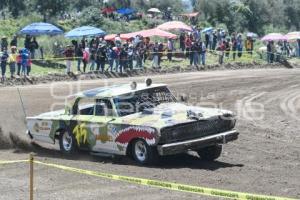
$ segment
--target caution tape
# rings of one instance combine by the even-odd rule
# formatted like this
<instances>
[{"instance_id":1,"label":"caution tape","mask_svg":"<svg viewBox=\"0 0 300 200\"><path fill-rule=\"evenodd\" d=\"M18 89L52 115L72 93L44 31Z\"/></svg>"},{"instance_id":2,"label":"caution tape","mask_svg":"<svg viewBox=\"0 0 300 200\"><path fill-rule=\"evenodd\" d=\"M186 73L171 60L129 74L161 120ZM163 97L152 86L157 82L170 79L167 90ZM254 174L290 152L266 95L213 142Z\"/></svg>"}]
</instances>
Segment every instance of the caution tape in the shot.
<instances>
[{"instance_id":1,"label":"caution tape","mask_svg":"<svg viewBox=\"0 0 300 200\"><path fill-rule=\"evenodd\" d=\"M33 161L34 163L46 166L63 170L92 176L99 177L112 180L116 180L129 183L148 186L176 191L191 193L208 196L219 197L228 199L245 200L298 200L292 198L272 196L263 195L247 193L225 190L196 186L188 185L156 180L147 179L118 175L107 173L81 169L57 164L41 162L42 161ZM19 163L29 162L29 160L23 160L1 161L0 159L0 165Z\"/></svg>"},{"instance_id":2,"label":"caution tape","mask_svg":"<svg viewBox=\"0 0 300 200\"><path fill-rule=\"evenodd\" d=\"M296 200L296 199L281 197L261 195L246 193L237 192L233 191L216 189L204 187L194 186L163 181L147 179L133 177L117 175L106 173L87 170L76 168L55 164L38 161L34 161L34 163L63 170L83 174L112 180L116 180L135 184L155 187L165 189L177 191L192 193L203 195L210 196L225 198L229 199L248 200Z\"/></svg>"},{"instance_id":3,"label":"caution tape","mask_svg":"<svg viewBox=\"0 0 300 200\"><path fill-rule=\"evenodd\" d=\"M18 163L22 163L30 161L28 160L20 160L6 161L1 161L0 159L0 165L13 164Z\"/></svg>"}]
</instances>

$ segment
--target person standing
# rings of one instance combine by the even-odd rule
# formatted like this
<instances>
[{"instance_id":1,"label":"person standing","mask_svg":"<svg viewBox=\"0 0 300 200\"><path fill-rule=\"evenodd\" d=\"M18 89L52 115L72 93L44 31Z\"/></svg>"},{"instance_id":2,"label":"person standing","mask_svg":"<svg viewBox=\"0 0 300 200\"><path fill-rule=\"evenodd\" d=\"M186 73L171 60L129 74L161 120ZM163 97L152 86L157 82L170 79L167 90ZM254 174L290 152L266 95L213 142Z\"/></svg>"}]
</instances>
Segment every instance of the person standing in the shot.
<instances>
[{"instance_id":1,"label":"person standing","mask_svg":"<svg viewBox=\"0 0 300 200\"><path fill-rule=\"evenodd\" d=\"M17 75L20 76L21 69L22 65L22 55L21 57L22 51L20 50L19 49L16 60L17 66Z\"/></svg>"},{"instance_id":2,"label":"person standing","mask_svg":"<svg viewBox=\"0 0 300 200\"><path fill-rule=\"evenodd\" d=\"M120 59L119 72L122 73L124 72L122 71L127 69L127 62L128 54L126 45L123 45L123 46L120 51Z\"/></svg>"},{"instance_id":3,"label":"person standing","mask_svg":"<svg viewBox=\"0 0 300 200\"><path fill-rule=\"evenodd\" d=\"M238 56L239 58L242 57L243 49L243 45L242 36L240 33L237 38L237 44Z\"/></svg>"},{"instance_id":4,"label":"person standing","mask_svg":"<svg viewBox=\"0 0 300 200\"><path fill-rule=\"evenodd\" d=\"M8 45L8 43L6 35L5 37L4 35L1 39L1 50L3 53L6 49L7 51Z\"/></svg>"},{"instance_id":5,"label":"person standing","mask_svg":"<svg viewBox=\"0 0 300 200\"><path fill-rule=\"evenodd\" d=\"M201 55L201 61L202 65L204 65L205 67L206 63L206 50L207 52L206 45L202 42L200 42L201 52L200 57Z\"/></svg>"},{"instance_id":6,"label":"person standing","mask_svg":"<svg viewBox=\"0 0 300 200\"><path fill-rule=\"evenodd\" d=\"M16 63L17 57L16 48L17 47L13 46L11 48L11 53L9 55L8 61L10 68L11 77L13 80L15 72L16 68Z\"/></svg>"},{"instance_id":7,"label":"person standing","mask_svg":"<svg viewBox=\"0 0 300 200\"><path fill-rule=\"evenodd\" d=\"M168 57L169 62L173 61L172 60L172 57L174 49L174 44L172 39L170 38L169 37L167 45L168 51L167 57Z\"/></svg>"},{"instance_id":8,"label":"person standing","mask_svg":"<svg viewBox=\"0 0 300 200\"><path fill-rule=\"evenodd\" d=\"M133 69L133 58L134 52L133 45L131 44L129 44L128 51L128 67L131 72Z\"/></svg>"},{"instance_id":9,"label":"person standing","mask_svg":"<svg viewBox=\"0 0 300 200\"><path fill-rule=\"evenodd\" d=\"M216 31L213 31L213 37L212 50L215 51L216 49L218 38Z\"/></svg>"},{"instance_id":10,"label":"person standing","mask_svg":"<svg viewBox=\"0 0 300 200\"><path fill-rule=\"evenodd\" d=\"M83 51L83 72L85 73L86 72L86 68L89 62L89 48L85 48Z\"/></svg>"},{"instance_id":11,"label":"person standing","mask_svg":"<svg viewBox=\"0 0 300 200\"><path fill-rule=\"evenodd\" d=\"M81 72L81 64L83 57L83 51L82 44L79 44L77 48L76 47L75 52L76 50L75 55L77 59L77 71L80 72Z\"/></svg>"},{"instance_id":12,"label":"person standing","mask_svg":"<svg viewBox=\"0 0 300 200\"><path fill-rule=\"evenodd\" d=\"M21 57L22 61L21 62L22 66L21 69L21 74L25 76L26 76L28 72L27 73L28 67L28 61L30 57L30 51L28 49L24 48L23 48L21 52Z\"/></svg>"},{"instance_id":13,"label":"person standing","mask_svg":"<svg viewBox=\"0 0 300 200\"><path fill-rule=\"evenodd\" d=\"M13 38L10 43L10 46L13 47L15 46L16 48L18 45L18 39L16 35L14 35Z\"/></svg>"},{"instance_id":14,"label":"person standing","mask_svg":"<svg viewBox=\"0 0 300 200\"><path fill-rule=\"evenodd\" d=\"M96 42L95 44L94 42L90 48L90 60L91 64L90 67L90 71L94 71L95 70L96 60L96 55L97 49Z\"/></svg>"},{"instance_id":15,"label":"person standing","mask_svg":"<svg viewBox=\"0 0 300 200\"><path fill-rule=\"evenodd\" d=\"M152 50L153 54L153 58L152 67L154 68L158 68L159 66L159 60L158 62L159 58L159 47L158 42L155 42L155 43Z\"/></svg>"},{"instance_id":16,"label":"person standing","mask_svg":"<svg viewBox=\"0 0 300 200\"><path fill-rule=\"evenodd\" d=\"M159 55L158 61L159 69L161 67L161 63L164 50L164 46L162 42L160 42L158 47L158 51Z\"/></svg>"},{"instance_id":17,"label":"person standing","mask_svg":"<svg viewBox=\"0 0 300 200\"><path fill-rule=\"evenodd\" d=\"M217 49L219 56L219 63L221 66L224 62L224 58L225 44L224 45L225 42L221 40L221 42L220 40L217 48Z\"/></svg>"},{"instance_id":18,"label":"person standing","mask_svg":"<svg viewBox=\"0 0 300 200\"><path fill-rule=\"evenodd\" d=\"M4 47L3 52L3 53L1 57L1 74L2 76L1 79L2 84L5 80L6 69L7 63L9 56L6 49Z\"/></svg>"},{"instance_id":19,"label":"person standing","mask_svg":"<svg viewBox=\"0 0 300 200\"><path fill-rule=\"evenodd\" d=\"M245 47L246 45L246 50L248 53L249 54L253 55L252 54L253 48L254 47L253 40L251 37L247 37L245 44L246 42Z\"/></svg>"},{"instance_id":20,"label":"person standing","mask_svg":"<svg viewBox=\"0 0 300 200\"><path fill-rule=\"evenodd\" d=\"M32 60L33 59L35 59L35 49L36 51L39 47L38 41L37 43L35 36L34 38L33 36L33 40L30 42L29 47L30 52Z\"/></svg>"},{"instance_id":21,"label":"person standing","mask_svg":"<svg viewBox=\"0 0 300 200\"><path fill-rule=\"evenodd\" d=\"M234 34L233 32L231 40L232 46L232 52L233 60L237 59L236 58L237 44L237 40L235 32Z\"/></svg>"},{"instance_id":22,"label":"person standing","mask_svg":"<svg viewBox=\"0 0 300 200\"><path fill-rule=\"evenodd\" d=\"M74 53L73 46L69 45L66 47L66 51L65 49L64 53L66 60L66 72L68 75L71 71L72 63L72 61L74 57Z\"/></svg>"},{"instance_id":23,"label":"person standing","mask_svg":"<svg viewBox=\"0 0 300 200\"><path fill-rule=\"evenodd\" d=\"M183 31L180 35L179 40L180 44L180 48L183 54L185 50L185 34Z\"/></svg>"},{"instance_id":24,"label":"person standing","mask_svg":"<svg viewBox=\"0 0 300 200\"><path fill-rule=\"evenodd\" d=\"M225 42L225 56L228 60L230 56L231 47L230 38L227 38Z\"/></svg>"},{"instance_id":25,"label":"person standing","mask_svg":"<svg viewBox=\"0 0 300 200\"><path fill-rule=\"evenodd\" d=\"M99 71L101 68L101 73L104 73L106 58L106 49L104 44L99 44L99 46L96 53L96 62L97 66L96 70Z\"/></svg>"}]
</instances>

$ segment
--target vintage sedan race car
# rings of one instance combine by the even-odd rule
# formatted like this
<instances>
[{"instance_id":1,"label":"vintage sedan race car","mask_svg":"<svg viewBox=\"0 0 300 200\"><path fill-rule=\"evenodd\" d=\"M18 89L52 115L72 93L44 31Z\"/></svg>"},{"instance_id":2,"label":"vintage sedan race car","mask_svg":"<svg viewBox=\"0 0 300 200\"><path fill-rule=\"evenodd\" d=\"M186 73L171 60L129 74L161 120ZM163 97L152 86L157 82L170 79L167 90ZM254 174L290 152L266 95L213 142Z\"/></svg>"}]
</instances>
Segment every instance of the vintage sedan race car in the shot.
<instances>
[{"instance_id":1,"label":"vintage sedan race car","mask_svg":"<svg viewBox=\"0 0 300 200\"><path fill-rule=\"evenodd\" d=\"M62 152L66 154L73 154L79 149L85 149L95 153L100 153L132 156L139 164L149 164L157 161L159 156L179 154L189 151L196 151L202 159L209 160L215 160L220 156L223 144L237 139L239 133L234 129L236 121L231 111L209 108L188 106L183 103L176 100L166 85L162 84L152 84L151 78L144 83L136 83L104 87L81 92L68 98L68 102L64 110L55 111L46 113L33 117L27 117L28 134L32 140L54 144L58 140Z\"/></svg>"}]
</instances>

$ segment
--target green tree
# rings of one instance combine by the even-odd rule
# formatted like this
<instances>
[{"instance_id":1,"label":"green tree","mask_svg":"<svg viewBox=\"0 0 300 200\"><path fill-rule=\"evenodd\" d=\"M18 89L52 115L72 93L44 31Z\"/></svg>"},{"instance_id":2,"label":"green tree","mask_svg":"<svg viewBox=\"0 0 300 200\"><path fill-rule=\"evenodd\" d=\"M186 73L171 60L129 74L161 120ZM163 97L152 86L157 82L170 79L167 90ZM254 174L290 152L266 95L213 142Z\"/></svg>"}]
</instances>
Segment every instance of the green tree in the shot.
<instances>
[{"instance_id":1,"label":"green tree","mask_svg":"<svg viewBox=\"0 0 300 200\"><path fill-rule=\"evenodd\" d=\"M67 10L69 3L69 1L67 0L35 0L33 4L35 9L41 14L43 15L44 21L47 21L48 16L49 17L56 16L62 12Z\"/></svg>"}]
</instances>

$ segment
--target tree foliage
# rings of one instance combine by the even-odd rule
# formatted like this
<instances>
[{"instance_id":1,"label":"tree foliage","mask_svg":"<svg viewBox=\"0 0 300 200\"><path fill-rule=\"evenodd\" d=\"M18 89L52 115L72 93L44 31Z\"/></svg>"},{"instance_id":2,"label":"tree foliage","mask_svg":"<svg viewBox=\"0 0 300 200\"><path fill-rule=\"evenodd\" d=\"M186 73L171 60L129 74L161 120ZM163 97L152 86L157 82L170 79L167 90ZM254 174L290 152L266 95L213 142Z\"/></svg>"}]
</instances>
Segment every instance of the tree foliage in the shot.
<instances>
[{"instance_id":1,"label":"tree foliage","mask_svg":"<svg viewBox=\"0 0 300 200\"><path fill-rule=\"evenodd\" d=\"M296 30L300 29L300 0L191 0L194 7L195 11L200 11L202 19L207 21L213 25L221 24L225 24L230 31L248 31L255 32L260 34L264 34L266 29L271 26L277 29Z\"/></svg>"}]
</instances>

